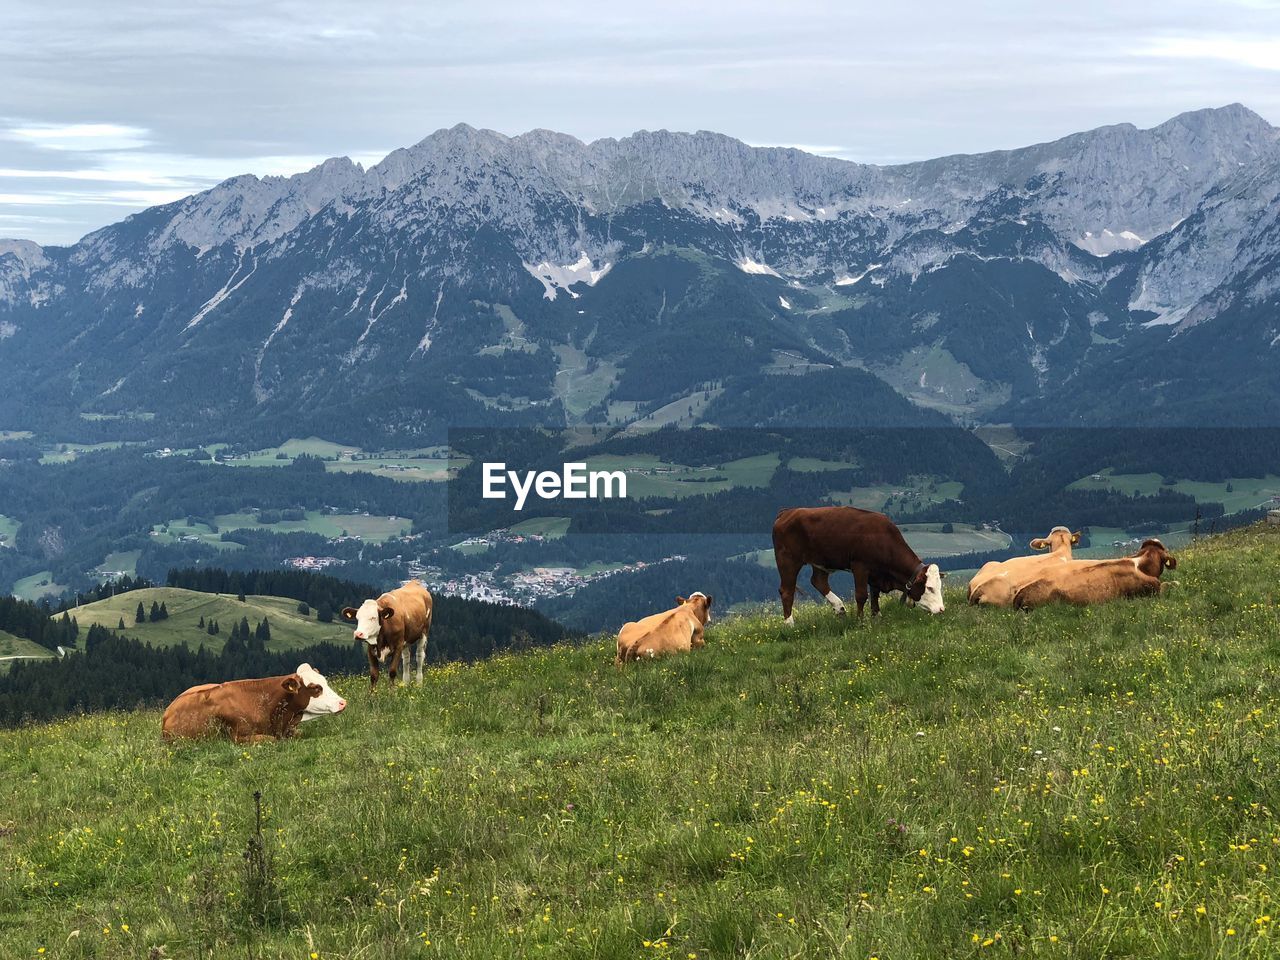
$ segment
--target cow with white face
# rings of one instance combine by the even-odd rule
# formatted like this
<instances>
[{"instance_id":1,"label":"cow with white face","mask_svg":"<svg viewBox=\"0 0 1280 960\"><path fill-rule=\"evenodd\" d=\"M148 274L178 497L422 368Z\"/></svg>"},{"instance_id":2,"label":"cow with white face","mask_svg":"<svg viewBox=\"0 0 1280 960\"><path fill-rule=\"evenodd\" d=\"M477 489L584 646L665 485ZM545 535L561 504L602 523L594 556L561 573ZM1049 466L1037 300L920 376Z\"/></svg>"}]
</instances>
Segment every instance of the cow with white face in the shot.
<instances>
[{"instance_id":1,"label":"cow with white face","mask_svg":"<svg viewBox=\"0 0 1280 960\"><path fill-rule=\"evenodd\" d=\"M380 674L379 664L387 665L391 684L395 683L401 664L407 677L411 674L411 653L417 661L417 681L421 685L434 598L419 580L412 580L376 598L363 601L359 608L345 607L341 613L343 619L355 625L354 640L364 643L370 666L371 686L375 687Z\"/></svg>"},{"instance_id":2,"label":"cow with white face","mask_svg":"<svg viewBox=\"0 0 1280 960\"><path fill-rule=\"evenodd\" d=\"M340 713L347 707L347 701L336 693L329 685L325 677L308 663L299 665L296 672L305 684L319 687L322 692L309 701L301 717L302 723L322 716Z\"/></svg>"}]
</instances>

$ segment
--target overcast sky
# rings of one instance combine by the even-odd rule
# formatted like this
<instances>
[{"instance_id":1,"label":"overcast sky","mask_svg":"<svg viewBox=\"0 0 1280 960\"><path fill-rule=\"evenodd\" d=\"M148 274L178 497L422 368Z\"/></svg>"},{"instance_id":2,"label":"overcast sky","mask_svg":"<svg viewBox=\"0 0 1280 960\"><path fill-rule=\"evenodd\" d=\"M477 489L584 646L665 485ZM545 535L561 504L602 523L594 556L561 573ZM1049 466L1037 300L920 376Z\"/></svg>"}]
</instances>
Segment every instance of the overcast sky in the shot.
<instances>
[{"instance_id":1,"label":"overcast sky","mask_svg":"<svg viewBox=\"0 0 1280 960\"><path fill-rule=\"evenodd\" d=\"M693 0L628 3L522 0L404 3L391 0L146 3L135 0L0 0L0 235L62 244L148 205L166 202L238 173L293 173L337 154L368 163L439 128L463 122L512 134L543 126L588 140L642 129L716 130L755 144L786 144L866 162L884 163L1019 146L1122 120L1149 127L1185 110L1240 101L1274 123L1280 122L1280 0L1032 3L910 2Z\"/></svg>"}]
</instances>

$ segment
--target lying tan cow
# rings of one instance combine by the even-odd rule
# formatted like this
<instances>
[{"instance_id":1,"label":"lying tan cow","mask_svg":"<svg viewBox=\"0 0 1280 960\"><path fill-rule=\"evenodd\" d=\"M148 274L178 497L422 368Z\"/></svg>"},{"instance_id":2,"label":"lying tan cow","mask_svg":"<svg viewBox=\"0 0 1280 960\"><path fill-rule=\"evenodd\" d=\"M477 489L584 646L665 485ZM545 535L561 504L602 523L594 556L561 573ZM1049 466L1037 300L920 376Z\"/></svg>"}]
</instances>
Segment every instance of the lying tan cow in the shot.
<instances>
[{"instance_id":1,"label":"lying tan cow","mask_svg":"<svg viewBox=\"0 0 1280 960\"><path fill-rule=\"evenodd\" d=\"M423 683L423 670L433 609L433 596L419 580L412 580L374 599L366 599L358 608L346 607L341 612L342 619L355 624L354 639L364 643L370 667L371 686L375 688L379 675L379 664L390 661L388 667L390 682L394 685L402 662L407 681L411 673L410 662L411 653L416 653L418 684Z\"/></svg>"},{"instance_id":2,"label":"lying tan cow","mask_svg":"<svg viewBox=\"0 0 1280 960\"><path fill-rule=\"evenodd\" d=\"M1072 546L1080 542L1080 532L1073 533L1065 526L1055 526L1047 537L1030 540L1029 547L1034 550L1049 550L1047 554L1018 557L1003 561L990 561L983 566L969 583L969 604L1011 607L1018 590L1039 577L1043 571L1072 560Z\"/></svg>"},{"instance_id":3,"label":"lying tan cow","mask_svg":"<svg viewBox=\"0 0 1280 960\"><path fill-rule=\"evenodd\" d=\"M1020 589L1014 599L1014 608L1027 610L1052 603L1067 603L1077 605L1092 605L1123 597L1147 596L1159 593L1163 585L1159 577L1165 569L1176 569L1177 561L1158 539L1147 539L1134 556L1110 560L1074 560L1045 570L1040 577Z\"/></svg>"},{"instance_id":4,"label":"lying tan cow","mask_svg":"<svg viewBox=\"0 0 1280 960\"><path fill-rule=\"evenodd\" d=\"M162 720L162 735L165 740L206 738L227 735L238 744L288 738L296 730L310 701L324 692L319 684L303 682L298 673L285 676L199 685L182 692L165 710Z\"/></svg>"},{"instance_id":5,"label":"lying tan cow","mask_svg":"<svg viewBox=\"0 0 1280 960\"><path fill-rule=\"evenodd\" d=\"M644 658L652 658L678 652L682 653L705 646L704 628L711 620L712 598L696 591L687 598L678 597L676 608L625 624L618 635L617 660L619 664Z\"/></svg>"}]
</instances>

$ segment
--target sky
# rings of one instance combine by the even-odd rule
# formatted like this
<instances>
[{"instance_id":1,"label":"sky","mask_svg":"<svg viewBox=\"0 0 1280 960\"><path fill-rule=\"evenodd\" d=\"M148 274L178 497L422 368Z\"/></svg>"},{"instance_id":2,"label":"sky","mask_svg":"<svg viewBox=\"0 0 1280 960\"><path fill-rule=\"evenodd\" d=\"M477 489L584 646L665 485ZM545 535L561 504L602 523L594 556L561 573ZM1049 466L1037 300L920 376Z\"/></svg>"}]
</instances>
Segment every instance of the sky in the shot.
<instances>
[{"instance_id":1,"label":"sky","mask_svg":"<svg viewBox=\"0 0 1280 960\"><path fill-rule=\"evenodd\" d=\"M1240 102L1280 125L1280 0L1218 2L1075 0L1069 4L908 0L899 3L727 0L627 3L528 0L399 2L395 0L206 0L200 4L87 0L0 0L0 235L62 245L153 204L168 202L238 174L293 174L335 155L367 164L458 121L511 134L546 127L582 138L621 137L640 129L715 130L757 145L786 145L863 162L889 163L1020 146L1115 122L1151 127L1183 111Z\"/></svg>"}]
</instances>

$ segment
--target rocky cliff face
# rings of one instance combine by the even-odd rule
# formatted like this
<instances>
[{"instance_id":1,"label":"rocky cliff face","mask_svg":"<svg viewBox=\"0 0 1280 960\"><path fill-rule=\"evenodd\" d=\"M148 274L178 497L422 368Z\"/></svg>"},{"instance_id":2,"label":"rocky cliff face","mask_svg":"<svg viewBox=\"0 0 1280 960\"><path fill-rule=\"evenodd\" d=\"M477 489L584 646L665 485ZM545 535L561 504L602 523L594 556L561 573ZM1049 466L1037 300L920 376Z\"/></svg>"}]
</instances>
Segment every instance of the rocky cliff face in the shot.
<instances>
[{"instance_id":1,"label":"rocky cliff face","mask_svg":"<svg viewBox=\"0 0 1280 960\"><path fill-rule=\"evenodd\" d=\"M472 420L627 416L613 401L672 402L709 381L776 371L781 354L817 367L854 363L871 367L917 400L968 414L1044 417L1043 396L1130 350L1179 352L1178 339L1228 313L1264 316L1277 295L1277 197L1280 192L1280 132L1245 108L1234 105L1182 115L1147 131L1121 124L1015 150L881 168L814 156L793 149L753 148L720 134L652 132L590 143L541 129L514 138L458 125L391 154L369 170L338 158L291 178L244 176L96 232L69 249L0 240L0 354L18 374L0 413L6 419L127 409L172 416L189 428L205 420L287 416L291 410L360 407L359 422L415 415ZM739 337L750 346L715 364L682 362L660 390L639 390L641 363L690 334ZM1258 357L1242 355L1227 364L1249 382ZM909 357L923 351L943 360L918 376ZM390 405L377 398L388 380L407 386Z\"/></svg>"}]
</instances>

